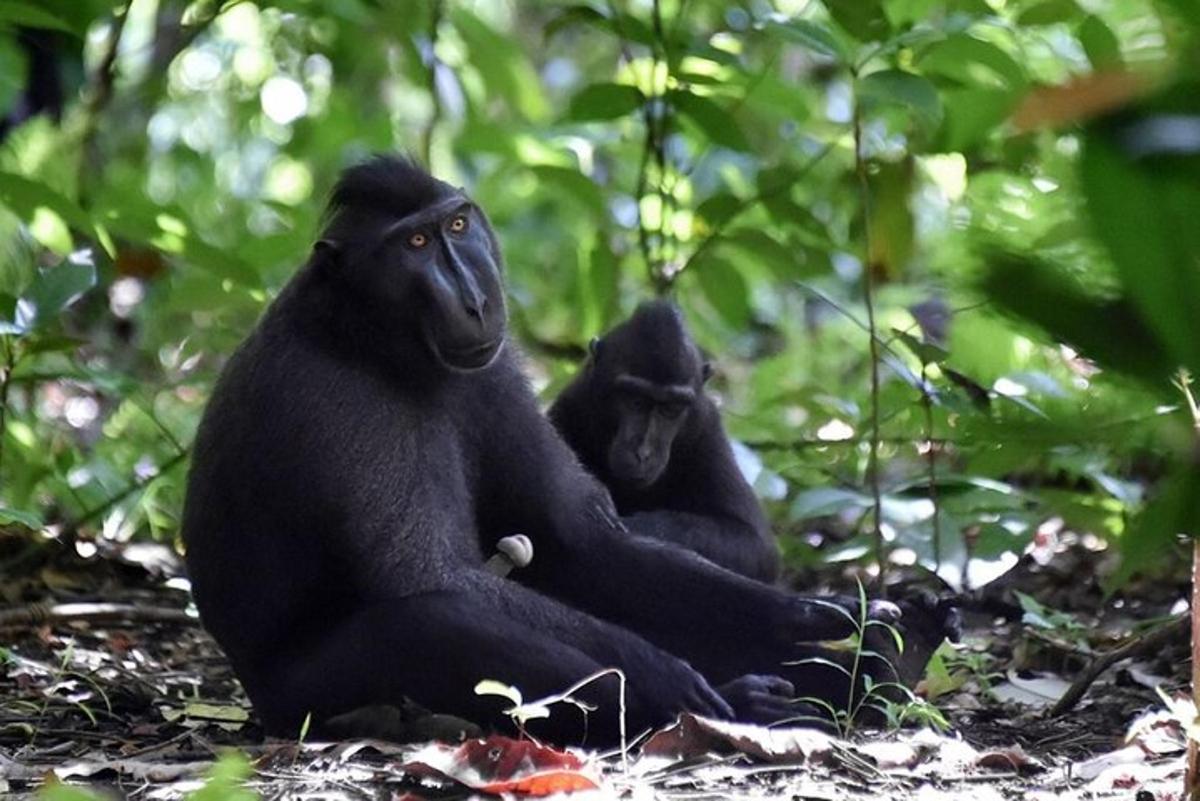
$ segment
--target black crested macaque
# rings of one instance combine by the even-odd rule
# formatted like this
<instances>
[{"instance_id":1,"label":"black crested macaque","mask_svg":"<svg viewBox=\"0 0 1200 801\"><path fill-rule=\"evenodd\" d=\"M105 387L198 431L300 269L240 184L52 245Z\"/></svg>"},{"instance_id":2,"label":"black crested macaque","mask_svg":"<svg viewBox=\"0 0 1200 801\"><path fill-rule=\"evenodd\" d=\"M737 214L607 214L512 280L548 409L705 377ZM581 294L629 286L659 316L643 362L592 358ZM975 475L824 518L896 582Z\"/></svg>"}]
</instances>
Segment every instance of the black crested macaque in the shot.
<instances>
[{"instance_id":1,"label":"black crested macaque","mask_svg":"<svg viewBox=\"0 0 1200 801\"><path fill-rule=\"evenodd\" d=\"M692 339L677 308L666 301L641 304L631 318L592 343L589 359L573 382L566 387L549 410L549 418L586 467L608 487L619 514L631 531L685 547L728 569L757 580L774 581L779 574L779 552L761 507L738 467L715 404L703 391L712 369Z\"/></svg>"},{"instance_id":2,"label":"black crested macaque","mask_svg":"<svg viewBox=\"0 0 1200 801\"><path fill-rule=\"evenodd\" d=\"M223 647L269 733L294 737L310 714L314 735L335 718L340 736L353 735L360 708L403 706L405 697L429 710L500 728L512 728L502 699L472 692L485 677L517 686L528 700L556 693L605 667L620 668L628 679L628 723L631 731L666 723L683 710L724 719L767 720L786 716L791 685L772 676L803 642L842 638L851 628L843 610L858 608L856 598L804 598L735 574L687 551L625 532L605 488L584 470L540 410L507 335L500 249L484 212L462 193L402 158L380 157L346 171L333 192L326 227L311 256L228 362L212 394L195 445L183 522L187 564L202 621ZM611 744L618 736L617 680L609 676L578 693L597 708L586 719L568 706L529 726L534 734L561 743ZM515 531L527 536L537 556L511 580L484 568L501 539ZM897 607L873 601L871 614L894 620Z\"/></svg>"}]
</instances>

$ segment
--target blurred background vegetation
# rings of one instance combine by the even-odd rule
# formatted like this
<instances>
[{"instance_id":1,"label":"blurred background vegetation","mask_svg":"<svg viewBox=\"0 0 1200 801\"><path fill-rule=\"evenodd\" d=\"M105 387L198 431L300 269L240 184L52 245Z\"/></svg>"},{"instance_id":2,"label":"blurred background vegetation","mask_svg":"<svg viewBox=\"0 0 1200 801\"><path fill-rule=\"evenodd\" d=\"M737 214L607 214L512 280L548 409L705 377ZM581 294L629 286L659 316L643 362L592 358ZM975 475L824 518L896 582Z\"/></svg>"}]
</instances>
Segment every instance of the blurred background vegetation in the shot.
<instances>
[{"instance_id":1,"label":"blurred background vegetation","mask_svg":"<svg viewBox=\"0 0 1200 801\"><path fill-rule=\"evenodd\" d=\"M3 0L0 24L0 527L32 544L52 536L84 549L139 537L175 542L190 440L221 364L306 256L338 170L375 151L407 151L471 193L490 214L506 254L514 335L525 346L535 387L548 401L578 366L587 342L652 295L673 296L719 369L713 382L742 463L766 503L793 569L831 562L921 564L955 587L979 587L1014 563L1031 544L1073 536L1095 548L1126 545L1126 570L1182 563L1161 558L1200 517L1185 369L1200 370L1200 91L1195 86L1200 0L619 0L590 2L319 0Z\"/></svg>"}]
</instances>

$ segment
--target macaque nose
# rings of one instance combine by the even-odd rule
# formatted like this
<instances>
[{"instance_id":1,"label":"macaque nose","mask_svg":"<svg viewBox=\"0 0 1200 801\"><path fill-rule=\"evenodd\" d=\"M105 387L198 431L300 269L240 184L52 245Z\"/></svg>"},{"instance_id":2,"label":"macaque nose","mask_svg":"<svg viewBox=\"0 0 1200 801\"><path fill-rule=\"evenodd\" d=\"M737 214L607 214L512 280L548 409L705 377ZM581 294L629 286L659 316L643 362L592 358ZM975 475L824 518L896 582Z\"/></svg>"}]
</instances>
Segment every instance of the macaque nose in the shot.
<instances>
[{"instance_id":1,"label":"macaque nose","mask_svg":"<svg viewBox=\"0 0 1200 801\"><path fill-rule=\"evenodd\" d=\"M636 449L635 454L639 464L644 464L649 460L652 454L652 449L650 445L646 444L642 444Z\"/></svg>"},{"instance_id":2,"label":"macaque nose","mask_svg":"<svg viewBox=\"0 0 1200 801\"><path fill-rule=\"evenodd\" d=\"M482 322L484 313L487 306L487 297L476 291L472 291L464 301L464 304L469 315Z\"/></svg>"}]
</instances>

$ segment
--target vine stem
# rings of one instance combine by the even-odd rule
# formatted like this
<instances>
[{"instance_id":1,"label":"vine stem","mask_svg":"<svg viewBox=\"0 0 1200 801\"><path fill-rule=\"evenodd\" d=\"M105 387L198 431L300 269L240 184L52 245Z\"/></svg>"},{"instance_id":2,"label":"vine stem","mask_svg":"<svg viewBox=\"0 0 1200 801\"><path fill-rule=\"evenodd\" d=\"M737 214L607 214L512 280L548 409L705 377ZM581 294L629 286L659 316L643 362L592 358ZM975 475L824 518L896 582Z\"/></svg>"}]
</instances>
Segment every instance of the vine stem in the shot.
<instances>
[{"instance_id":1,"label":"vine stem","mask_svg":"<svg viewBox=\"0 0 1200 801\"><path fill-rule=\"evenodd\" d=\"M7 428L8 414L8 398L10 386L10 380L15 364L15 349L7 336L2 336L0 340L3 345L3 361L0 365L0 477L2 475L4 456L4 448Z\"/></svg>"},{"instance_id":2,"label":"vine stem","mask_svg":"<svg viewBox=\"0 0 1200 801\"><path fill-rule=\"evenodd\" d=\"M1193 538L1192 591L1190 614L1191 620L1192 681L1192 703L1200 709L1200 532L1189 532ZM1192 387L1193 380L1191 375L1186 369L1180 369L1173 383L1185 399L1195 434L1193 441L1194 454L1200 448L1200 407L1197 403ZM1186 770L1184 780L1186 797L1195 798L1200 794L1200 746L1194 738L1188 738ZM1194 462L1184 469L1197 469Z\"/></svg>"},{"instance_id":3,"label":"vine stem","mask_svg":"<svg viewBox=\"0 0 1200 801\"><path fill-rule=\"evenodd\" d=\"M921 380L921 397L925 420L929 490L930 499L933 505L933 512L931 521L934 556L934 572L939 574L941 565L941 538L940 509L937 486L937 442L934 429L933 404L928 382L928 366L922 363Z\"/></svg>"},{"instance_id":4,"label":"vine stem","mask_svg":"<svg viewBox=\"0 0 1200 801\"><path fill-rule=\"evenodd\" d=\"M853 133L855 170L858 178L862 204L864 251L862 285L869 338L870 370L870 434L867 473L867 481L871 488L873 504L873 534L880 589L884 588L886 564L881 523L882 501L879 474L880 420L880 358L873 295L873 277L874 269L871 230L871 199L866 160L863 149L861 104L856 93L853 108ZM851 78L857 83L857 74L853 73Z\"/></svg>"},{"instance_id":5,"label":"vine stem","mask_svg":"<svg viewBox=\"0 0 1200 801\"><path fill-rule=\"evenodd\" d=\"M444 10L441 0L434 0L431 7L428 60L428 90L432 104L432 108L423 130L421 143L426 166L432 166L433 142L437 127L442 117L442 110L437 83L437 73L439 62L436 52L439 30Z\"/></svg>"}]
</instances>

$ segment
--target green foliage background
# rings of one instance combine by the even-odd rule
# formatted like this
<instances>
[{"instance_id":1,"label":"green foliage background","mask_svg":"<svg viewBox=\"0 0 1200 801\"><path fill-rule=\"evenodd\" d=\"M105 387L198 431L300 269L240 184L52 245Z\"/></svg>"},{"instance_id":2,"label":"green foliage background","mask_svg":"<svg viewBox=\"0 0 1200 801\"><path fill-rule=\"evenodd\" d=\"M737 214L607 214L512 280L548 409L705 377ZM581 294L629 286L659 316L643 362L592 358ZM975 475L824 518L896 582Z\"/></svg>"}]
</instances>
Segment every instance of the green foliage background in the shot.
<instances>
[{"instance_id":1,"label":"green foliage background","mask_svg":"<svg viewBox=\"0 0 1200 801\"><path fill-rule=\"evenodd\" d=\"M714 362L727 425L771 513L791 564L880 557L919 562L955 584L985 582L1042 532L1062 530L1113 542L1142 525L1134 566L1147 567L1196 523L1192 418L1170 379L1179 367L1200 369L1198 91L1178 77L1196 73L1197 0L624 0L617 2L217 0L7 0L0 8L0 115L15 109L29 66L17 39L22 26L54 31L70 90L62 120L34 116L0 142L0 526L116 538L176 536L189 443L221 363L306 255L338 170L374 151L407 151L470 191L490 214L506 254L515 335L526 347L535 387L549 400L575 369L588 341L654 294L676 298Z\"/></svg>"}]
</instances>

